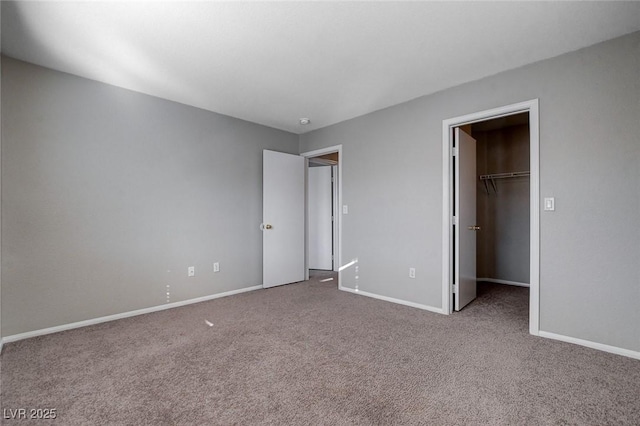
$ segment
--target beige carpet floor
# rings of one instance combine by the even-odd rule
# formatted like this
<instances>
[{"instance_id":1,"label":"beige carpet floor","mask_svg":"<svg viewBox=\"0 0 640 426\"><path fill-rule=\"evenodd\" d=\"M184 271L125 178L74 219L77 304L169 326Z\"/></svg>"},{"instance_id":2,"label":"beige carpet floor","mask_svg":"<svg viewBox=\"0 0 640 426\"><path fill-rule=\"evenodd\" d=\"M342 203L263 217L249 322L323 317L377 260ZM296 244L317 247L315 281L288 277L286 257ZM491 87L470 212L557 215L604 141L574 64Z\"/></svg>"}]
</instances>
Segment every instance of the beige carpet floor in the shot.
<instances>
[{"instance_id":1,"label":"beige carpet floor","mask_svg":"<svg viewBox=\"0 0 640 426\"><path fill-rule=\"evenodd\" d=\"M528 335L528 289L488 284L480 285L478 299L461 312L449 317L336 290L336 280L322 283L323 273L308 282L256 291L184 307L6 344L1 357L1 406L5 418L10 408L56 408L57 419L45 421L3 420L3 424L62 424L67 425L260 424L329 425L402 424L447 425L459 424L540 425L640 425L640 361Z\"/></svg>"}]
</instances>

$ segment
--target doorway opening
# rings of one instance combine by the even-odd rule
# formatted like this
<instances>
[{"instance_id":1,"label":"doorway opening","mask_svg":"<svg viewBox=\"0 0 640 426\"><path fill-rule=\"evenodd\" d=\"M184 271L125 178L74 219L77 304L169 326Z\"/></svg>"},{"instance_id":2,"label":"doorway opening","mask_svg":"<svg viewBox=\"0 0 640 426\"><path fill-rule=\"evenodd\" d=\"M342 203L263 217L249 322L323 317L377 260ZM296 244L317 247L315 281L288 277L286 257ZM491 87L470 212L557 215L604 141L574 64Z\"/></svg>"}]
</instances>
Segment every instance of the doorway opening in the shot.
<instances>
[{"instance_id":1,"label":"doorway opening","mask_svg":"<svg viewBox=\"0 0 640 426\"><path fill-rule=\"evenodd\" d=\"M478 281L517 285L529 285L529 332L536 335L539 331L539 160L538 100L525 102L454 118L443 121L443 294L443 311L448 314L461 309L476 297L476 286Z\"/></svg>"},{"instance_id":2,"label":"doorway opening","mask_svg":"<svg viewBox=\"0 0 640 426\"><path fill-rule=\"evenodd\" d=\"M469 133L476 141L476 217L479 228L476 233L476 275L478 283L495 283L529 288L529 263L530 235L529 222L530 206L529 157L530 151L529 132L529 113L520 113L467 125Z\"/></svg>"},{"instance_id":3,"label":"doorway opening","mask_svg":"<svg viewBox=\"0 0 640 426\"><path fill-rule=\"evenodd\" d=\"M307 182L307 216L308 238L307 244L308 250L308 266L309 270L326 271L337 271L337 262L334 262L337 243L337 227L334 219L337 215L337 165L339 161L338 152L315 157L309 158Z\"/></svg>"},{"instance_id":4,"label":"doorway opening","mask_svg":"<svg viewBox=\"0 0 640 426\"><path fill-rule=\"evenodd\" d=\"M300 155L308 159L307 176L306 206L305 263L306 279L315 277L326 280L333 276L337 276L338 286L340 286L341 246L341 220L340 209L342 197L341 182L342 146L341 145L304 153Z\"/></svg>"}]
</instances>

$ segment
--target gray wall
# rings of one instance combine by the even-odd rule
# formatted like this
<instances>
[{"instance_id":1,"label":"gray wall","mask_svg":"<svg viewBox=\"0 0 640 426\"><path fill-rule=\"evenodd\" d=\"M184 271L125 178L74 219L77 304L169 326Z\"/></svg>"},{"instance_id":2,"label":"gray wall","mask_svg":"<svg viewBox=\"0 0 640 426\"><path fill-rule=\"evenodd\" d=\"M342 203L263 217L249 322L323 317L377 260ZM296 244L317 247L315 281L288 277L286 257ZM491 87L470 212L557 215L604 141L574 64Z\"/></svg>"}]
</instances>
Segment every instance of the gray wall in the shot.
<instances>
[{"instance_id":1,"label":"gray wall","mask_svg":"<svg viewBox=\"0 0 640 426\"><path fill-rule=\"evenodd\" d=\"M477 222L481 227L481 231L477 233L477 277L497 279L529 284L530 265L530 180L526 177L521 178L499 179L495 180L495 189L487 180L488 190L483 181L478 180L477 203ZM471 134L477 140L477 175L526 171L530 169L529 125L518 125L495 130L474 132Z\"/></svg>"},{"instance_id":2,"label":"gray wall","mask_svg":"<svg viewBox=\"0 0 640 426\"><path fill-rule=\"evenodd\" d=\"M441 306L442 252L442 120L534 98L540 99L541 197L556 196L556 212L541 212L540 330L638 351L640 347L640 228L636 224L640 208L640 104L640 32L627 36L441 92L302 135L300 142L301 152L343 143L343 203L349 205L349 214L343 217L343 262L358 258L360 266L358 284L361 290L437 307ZM355 287L355 274L352 268L344 273L343 286ZM417 268L417 279L408 279L408 269L411 265Z\"/></svg>"},{"instance_id":3,"label":"gray wall","mask_svg":"<svg viewBox=\"0 0 640 426\"><path fill-rule=\"evenodd\" d=\"M296 135L31 65L5 57L2 62L2 317L3 336L164 304L168 285L173 302L262 284L262 252L260 224L262 215L262 152L264 148L296 153L299 139ZM187 266L196 266L196 277L187 279ZM213 274L213 261L220 262L221 272Z\"/></svg>"}]
</instances>

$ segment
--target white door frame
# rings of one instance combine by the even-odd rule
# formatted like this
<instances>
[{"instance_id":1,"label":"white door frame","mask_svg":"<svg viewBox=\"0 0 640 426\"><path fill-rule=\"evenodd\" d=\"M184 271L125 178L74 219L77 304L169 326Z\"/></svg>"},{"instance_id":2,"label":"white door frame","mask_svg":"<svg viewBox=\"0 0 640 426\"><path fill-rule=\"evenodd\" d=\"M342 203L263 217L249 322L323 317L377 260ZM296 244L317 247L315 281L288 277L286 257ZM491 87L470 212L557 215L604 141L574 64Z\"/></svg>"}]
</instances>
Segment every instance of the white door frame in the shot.
<instances>
[{"instance_id":1,"label":"white door frame","mask_svg":"<svg viewBox=\"0 0 640 426\"><path fill-rule=\"evenodd\" d=\"M338 145L302 153L300 155L306 158L310 158L338 152L338 161L337 168L338 172L336 177L338 188L338 194L337 207L338 214L334 216L334 220L337 221L338 235L337 253L334 253L334 271L336 264L342 266L341 258L342 252L342 230L341 211L340 206L342 206L342 166L343 162L342 145ZM305 265L306 271L306 279L308 279L309 272L308 263L308 253L304 254L307 260ZM340 287L342 281L341 278L342 271L338 267L338 286ZM308 241L307 240L305 251L308 252ZM308 223L306 235L308 236Z\"/></svg>"},{"instance_id":2,"label":"white door frame","mask_svg":"<svg viewBox=\"0 0 640 426\"><path fill-rule=\"evenodd\" d=\"M338 253L340 253L340 248L338 242L338 230L340 211L340 207L338 197L339 193L338 186L340 179L338 171L338 165L332 165L332 198L333 210L332 214L334 219L332 228L333 244L332 249L333 257L332 268L334 272L338 272L341 266L338 261Z\"/></svg>"},{"instance_id":3,"label":"white door frame","mask_svg":"<svg viewBox=\"0 0 640 426\"><path fill-rule=\"evenodd\" d=\"M452 289L451 274L453 262L452 247L454 236L452 230L452 169L451 165L452 153L452 138L453 128L464 125L519 113L529 112L530 144L530 289L529 332L534 335L539 335L539 313L540 307L539 290L540 268L539 173L539 103L538 98L523 102L443 120L442 134L443 152L443 216L442 227L443 231L442 248L443 257L442 274L442 311L446 314L452 314Z\"/></svg>"}]
</instances>

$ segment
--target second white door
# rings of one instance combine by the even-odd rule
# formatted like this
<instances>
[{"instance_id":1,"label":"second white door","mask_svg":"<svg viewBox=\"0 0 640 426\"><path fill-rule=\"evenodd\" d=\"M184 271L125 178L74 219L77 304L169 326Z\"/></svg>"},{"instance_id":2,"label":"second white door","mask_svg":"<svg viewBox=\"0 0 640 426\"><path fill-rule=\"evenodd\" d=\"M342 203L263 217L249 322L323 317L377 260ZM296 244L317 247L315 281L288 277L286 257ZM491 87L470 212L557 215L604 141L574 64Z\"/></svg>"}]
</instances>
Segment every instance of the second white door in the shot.
<instances>
[{"instance_id":1,"label":"second white door","mask_svg":"<svg viewBox=\"0 0 640 426\"><path fill-rule=\"evenodd\" d=\"M333 269L333 263L332 259L333 253L333 211L332 194L333 190L332 177L332 166L320 166L318 167L309 167L308 172L308 207L309 269L329 270Z\"/></svg>"}]
</instances>

